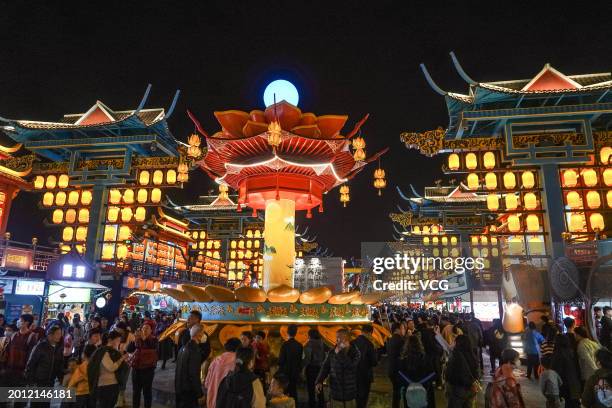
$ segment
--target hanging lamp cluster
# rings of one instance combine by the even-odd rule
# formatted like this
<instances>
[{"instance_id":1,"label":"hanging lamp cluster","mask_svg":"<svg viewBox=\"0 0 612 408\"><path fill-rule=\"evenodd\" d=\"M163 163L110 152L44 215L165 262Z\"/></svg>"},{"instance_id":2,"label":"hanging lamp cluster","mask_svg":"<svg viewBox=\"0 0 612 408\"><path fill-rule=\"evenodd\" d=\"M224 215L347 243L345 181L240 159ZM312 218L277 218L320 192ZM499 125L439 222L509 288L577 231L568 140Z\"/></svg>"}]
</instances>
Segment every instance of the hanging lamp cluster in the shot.
<instances>
[{"instance_id":1,"label":"hanging lamp cluster","mask_svg":"<svg viewBox=\"0 0 612 408\"><path fill-rule=\"evenodd\" d=\"M355 161L361 161L365 160L366 156L365 150L366 144L365 140L362 137L358 136L353 139L352 144L352 145L355 150L353 156Z\"/></svg>"},{"instance_id":2,"label":"hanging lamp cluster","mask_svg":"<svg viewBox=\"0 0 612 408\"><path fill-rule=\"evenodd\" d=\"M340 194L340 202L342 202L344 207L346 207L346 204L350 201L349 186L345 184L341 186L339 190Z\"/></svg>"}]
</instances>

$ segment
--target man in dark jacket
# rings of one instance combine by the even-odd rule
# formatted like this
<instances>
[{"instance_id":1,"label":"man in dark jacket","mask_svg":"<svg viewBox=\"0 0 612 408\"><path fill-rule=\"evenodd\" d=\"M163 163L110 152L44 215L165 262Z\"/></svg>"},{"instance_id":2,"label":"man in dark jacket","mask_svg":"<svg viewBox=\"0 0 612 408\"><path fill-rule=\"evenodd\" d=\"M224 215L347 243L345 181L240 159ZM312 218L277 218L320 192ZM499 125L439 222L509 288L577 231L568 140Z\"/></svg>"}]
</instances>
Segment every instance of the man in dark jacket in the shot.
<instances>
[{"instance_id":1,"label":"man in dark jacket","mask_svg":"<svg viewBox=\"0 0 612 408\"><path fill-rule=\"evenodd\" d=\"M200 373L202 358L199 346L199 341L202 328L200 324L194 324L189 331L190 340L180 349L177 359L175 377L176 408L196 408L199 406L198 401L203 395Z\"/></svg>"},{"instance_id":2,"label":"man in dark jacket","mask_svg":"<svg viewBox=\"0 0 612 408\"><path fill-rule=\"evenodd\" d=\"M377 364L377 358L375 349L372 343L367 336L371 336L373 332L373 328L372 325L364 325L362 328L362 334L357 337L353 342L352 345L358 349L360 353L360 359L357 367L357 371L359 374L357 378L357 393L356 404L357 408L366 408L373 378L373 369Z\"/></svg>"},{"instance_id":3,"label":"man in dark jacket","mask_svg":"<svg viewBox=\"0 0 612 408\"><path fill-rule=\"evenodd\" d=\"M200 311L196 310L192 310L189 315L187 319L186 325L186 329L181 332L178 343L179 348L183 346L189 342L190 338L190 329L195 325L199 325L202 319L202 315Z\"/></svg>"},{"instance_id":4,"label":"man in dark jacket","mask_svg":"<svg viewBox=\"0 0 612 408\"><path fill-rule=\"evenodd\" d=\"M63 372L63 349L60 343L62 336L62 328L58 325L49 327L47 337L43 339L34 347L26 365L25 374L28 383L41 387L53 387L56 379L61 381Z\"/></svg>"},{"instance_id":5,"label":"man in dark jacket","mask_svg":"<svg viewBox=\"0 0 612 408\"><path fill-rule=\"evenodd\" d=\"M402 384L398 377L399 377L398 371L400 359L400 354L403 347L405 331L403 326L399 323L392 323L392 337L387 341L388 369L388 375L393 386L392 408L399 408L400 400L400 392Z\"/></svg>"},{"instance_id":6,"label":"man in dark jacket","mask_svg":"<svg viewBox=\"0 0 612 408\"><path fill-rule=\"evenodd\" d=\"M298 406L297 389L297 385L301 371L301 367L303 348L299 342L295 340L298 328L296 325L289 325L287 331L289 339L281 345L279 359L279 371L285 374L289 380L289 384L287 392L290 397L294 398L296 406Z\"/></svg>"},{"instance_id":7,"label":"man in dark jacket","mask_svg":"<svg viewBox=\"0 0 612 408\"><path fill-rule=\"evenodd\" d=\"M601 320L601 325L600 342L602 346L612 350L612 308L606 305L603 309L603 316Z\"/></svg>"},{"instance_id":8,"label":"man in dark jacket","mask_svg":"<svg viewBox=\"0 0 612 408\"><path fill-rule=\"evenodd\" d=\"M329 375L330 379L330 388L331 406L338 404L351 406L357 398L357 378L358 374L357 369L361 356L360 350L349 343L349 332L345 329L339 329L336 334L337 343L334 349L329 351L316 381L316 388L319 393L323 386L323 382Z\"/></svg>"}]
</instances>

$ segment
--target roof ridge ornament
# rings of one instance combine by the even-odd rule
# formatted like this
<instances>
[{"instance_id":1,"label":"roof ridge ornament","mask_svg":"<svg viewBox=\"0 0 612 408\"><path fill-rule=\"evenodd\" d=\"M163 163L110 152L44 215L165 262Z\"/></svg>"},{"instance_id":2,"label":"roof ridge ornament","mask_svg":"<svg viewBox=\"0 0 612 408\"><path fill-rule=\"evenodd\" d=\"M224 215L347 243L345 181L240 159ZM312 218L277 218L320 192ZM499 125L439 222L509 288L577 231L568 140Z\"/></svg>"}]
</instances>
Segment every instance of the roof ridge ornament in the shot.
<instances>
[{"instance_id":1,"label":"roof ridge ornament","mask_svg":"<svg viewBox=\"0 0 612 408\"><path fill-rule=\"evenodd\" d=\"M424 75L426 80L432 89L437 93L442 96L446 96L448 93L439 87L433 80L426 67L424 63L420 63L420 67Z\"/></svg>"},{"instance_id":2,"label":"roof ridge ornament","mask_svg":"<svg viewBox=\"0 0 612 408\"><path fill-rule=\"evenodd\" d=\"M464 69L462 67L459 61L454 52L455 51L452 51L448 54L450 54L453 64L460 77L465 81L471 85L477 85L478 83L479 82L473 80L470 76L468 76Z\"/></svg>"}]
</instances>

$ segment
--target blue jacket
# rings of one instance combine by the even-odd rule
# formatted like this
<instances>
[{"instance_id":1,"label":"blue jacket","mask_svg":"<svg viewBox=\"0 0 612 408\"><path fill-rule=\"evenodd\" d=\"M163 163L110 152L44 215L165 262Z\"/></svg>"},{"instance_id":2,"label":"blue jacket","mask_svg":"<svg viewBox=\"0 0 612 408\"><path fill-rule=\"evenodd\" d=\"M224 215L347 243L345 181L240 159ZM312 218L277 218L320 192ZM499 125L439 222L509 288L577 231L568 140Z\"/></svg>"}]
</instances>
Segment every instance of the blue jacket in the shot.
<instances>
[{"instance_id":1,"label":"blue jacket","mask_svg":"<svg viewBox=\"0 0 612 408\"><path fill-rule=\"evenodd\" d=\"M526 354L531 355L539 355L539 345L544 341L544 337L536 330L528 329L527 330L524 337L524 350Z\"/></svg>"}]
</instances>

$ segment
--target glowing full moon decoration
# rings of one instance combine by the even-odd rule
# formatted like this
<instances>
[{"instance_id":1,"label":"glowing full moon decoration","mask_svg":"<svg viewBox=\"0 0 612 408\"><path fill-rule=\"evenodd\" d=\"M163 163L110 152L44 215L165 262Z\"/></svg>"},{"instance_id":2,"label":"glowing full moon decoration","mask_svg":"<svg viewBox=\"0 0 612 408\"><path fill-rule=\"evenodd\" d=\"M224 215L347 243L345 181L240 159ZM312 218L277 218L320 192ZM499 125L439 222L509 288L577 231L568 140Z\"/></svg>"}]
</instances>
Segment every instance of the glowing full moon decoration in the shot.
<instances>
[{"instance_id":1,"label":"glowing full moon decoration","mask_svg":"<svg viewBox=\"0 0 612 408\"><path fill-rule=\"evenodd\" d=\"M284 100L295 106L298 106L299 96L297 88L290 82L286 80L280 79L272 82L266 87L263 96L265 106L267 107L274 104L274 99L277 102Z\"/></svg>"}]
</instances>

